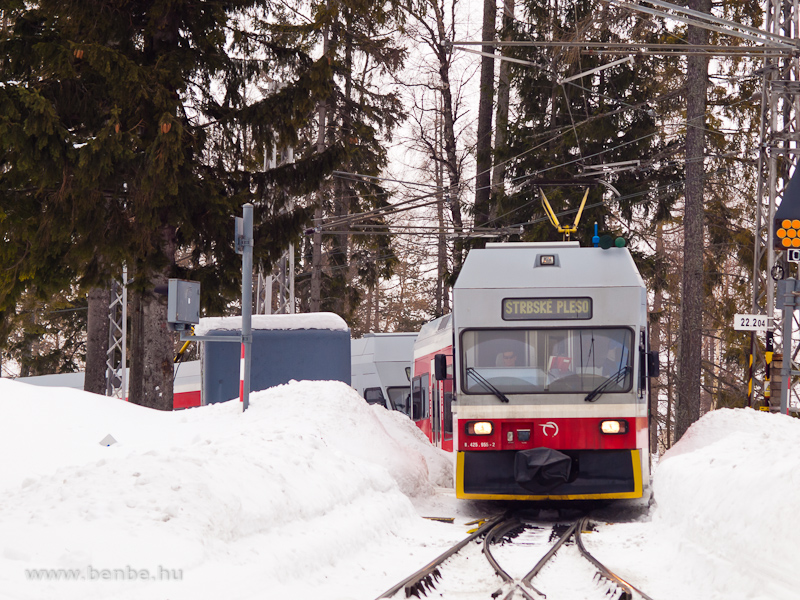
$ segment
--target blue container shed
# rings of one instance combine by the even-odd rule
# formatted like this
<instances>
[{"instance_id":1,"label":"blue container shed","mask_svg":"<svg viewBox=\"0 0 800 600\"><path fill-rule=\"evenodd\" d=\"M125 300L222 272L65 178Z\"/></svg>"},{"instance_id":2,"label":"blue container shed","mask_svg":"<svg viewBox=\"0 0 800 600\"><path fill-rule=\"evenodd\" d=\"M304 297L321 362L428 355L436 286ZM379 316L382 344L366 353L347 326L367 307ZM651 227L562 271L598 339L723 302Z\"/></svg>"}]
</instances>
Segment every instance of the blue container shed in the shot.
<instances>
[{"instance_id":1,"label":"blue container shed","mask_svg":"<svg viewBox=\"0 0 800 600\"><path fill-rule=\"evenodd\" d=\"M334 313L305 313L292 315L252 315L251 391L259 391L294 380L335 380L351 384L350 331L345 321ZM211 404L239 398L241 346L237 343L205 341L202 356L202 404ZM212 336L241 336L241 317L212 317L201 319L195 330L195 335Z\"/></svg>"}]
</instances>

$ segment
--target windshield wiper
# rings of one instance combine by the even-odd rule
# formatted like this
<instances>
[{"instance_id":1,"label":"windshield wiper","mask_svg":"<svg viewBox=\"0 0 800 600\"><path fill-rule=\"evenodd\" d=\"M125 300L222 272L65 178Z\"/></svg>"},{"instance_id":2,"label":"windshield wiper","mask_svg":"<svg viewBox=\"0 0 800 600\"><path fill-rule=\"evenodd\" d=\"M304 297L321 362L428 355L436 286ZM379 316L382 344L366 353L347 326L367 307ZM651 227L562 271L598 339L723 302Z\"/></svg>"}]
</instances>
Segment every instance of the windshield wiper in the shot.
<instances>
[{"instance_id":1,"label":"windshield wiper","mask_svg":"<svg viewBox=\"0 0 800 600\"><path fill-rule=\"evenodd\" d=\"M510 402L509 398L507 397L494 386L472 367L467 367L466 371L468 376L472 375L478 383L488 390L503 402L508 403Z\"/></svg>"},{"instance_id":2,"label":"windshield wiper","mask_svg":"<svg viewBox=\"0 0 800 600\"><path fill-rule=\"evenodd\" d=\"M626 365L612 375L605 381L599 385L585 397L585 401L592 402L596 400L612 384L618 384L622 382L626 376L628 371L631 367Z\"/></svg>"}]
</instances>

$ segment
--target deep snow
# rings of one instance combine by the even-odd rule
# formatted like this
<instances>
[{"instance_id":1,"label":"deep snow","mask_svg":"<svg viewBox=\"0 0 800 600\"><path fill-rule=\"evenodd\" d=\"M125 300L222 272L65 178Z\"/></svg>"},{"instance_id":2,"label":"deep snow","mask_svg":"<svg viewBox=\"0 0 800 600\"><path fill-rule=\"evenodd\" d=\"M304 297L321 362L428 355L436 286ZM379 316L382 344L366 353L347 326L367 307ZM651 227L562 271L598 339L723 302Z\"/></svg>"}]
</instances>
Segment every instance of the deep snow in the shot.
<instances>
[{"instance_id":1,"label":"deep snow","mask_svg":"<svg viewBox=\"0 0 800 600\"><path fill-rule=\"evenodd\" d=\"M236 401L167 414L67 388L40 388L2 378L0 390L0 600L140 599L199 600L275 598L373 599L466 535L468 521L500 509L497 504L456 501L451 493L451 456L431 447L407 417L365 403L350 387L338 382L295 382L253 394L246 414ZM800 533L800 480L795 453L800 449L800 420L747 410L719 410L704 416L659 463L654 475L655 505L633 522L599 525L600 533L583 536L589 550L655 599L792 599L799 596L791 583ZM456 518L452 524L424 519L433 516ZM118 442L107 447L99 443L109 434ZM62 579L44 581L43 568Z\"/></svg>"}]
</instances>

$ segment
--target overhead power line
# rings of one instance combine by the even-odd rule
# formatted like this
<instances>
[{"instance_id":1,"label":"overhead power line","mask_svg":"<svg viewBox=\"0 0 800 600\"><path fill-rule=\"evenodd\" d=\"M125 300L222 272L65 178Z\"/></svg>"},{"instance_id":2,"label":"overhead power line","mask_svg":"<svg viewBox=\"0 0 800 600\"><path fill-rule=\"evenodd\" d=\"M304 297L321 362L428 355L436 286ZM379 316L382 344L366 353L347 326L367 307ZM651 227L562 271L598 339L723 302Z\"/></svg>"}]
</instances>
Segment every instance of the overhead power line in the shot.
<instances>
[{"instance_id":1,"label":"overhead power line","mask_svg":"<svg viewBox=\"0 0 800 600\"><path fill-rule=\"evenodd\" d=\"M553 41L476 41L461 40L452 42L452 46L467 46L474 45L504 47L584 48L593 54L673 54L677 55L694 54L727 55L738 56L754 55L761 57L766 55L773 56L787 56L795 53L795 49L791 49L784 46L773 46L767 45L749 46L694 45L686 43L673 44L665 43L602 42L571 40Z\"/></svg>"}]
</instances>

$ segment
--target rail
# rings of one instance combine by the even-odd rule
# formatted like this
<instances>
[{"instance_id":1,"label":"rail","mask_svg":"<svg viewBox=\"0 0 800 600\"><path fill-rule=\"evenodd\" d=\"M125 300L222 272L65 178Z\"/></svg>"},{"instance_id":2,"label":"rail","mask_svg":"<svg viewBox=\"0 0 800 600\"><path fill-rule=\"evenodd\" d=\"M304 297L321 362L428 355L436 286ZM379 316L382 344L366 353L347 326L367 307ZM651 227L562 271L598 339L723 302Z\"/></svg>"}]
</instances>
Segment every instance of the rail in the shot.
<instances>
[{"instance_id":1,"label":"rail","mask_svg":"<svg viewBox=\"0 0 800 600\"><path fill-rule=\"evenodd\" d=\"M517 518L510 514L504 514L486 522L470 535L453 546L424 567L383 593L378 599L392 598L401 591L405 591L405 597L426 595L428 591L433 590L442 578L440 567L472 541L483 536L483 555L502 581L501 587L489 595L493 598L509 600L518 594L528 600L537 600L548 597L545 593L533 585L533 581L546 565L552 561L559 549L574 537L578 552L597 569L598 575L620 590L616 600L632 600L637 597L643 600L654 600L649 596L614 573L588 552L583 543L581 532L585 530L588 524L588 517L584 516L570 523L531 570L520 579L516 579L503 568L492 552L492 547L502 540L514 545L512 540L520 532L532 527L534 523Z\"/></svg>"}]
</instances>

